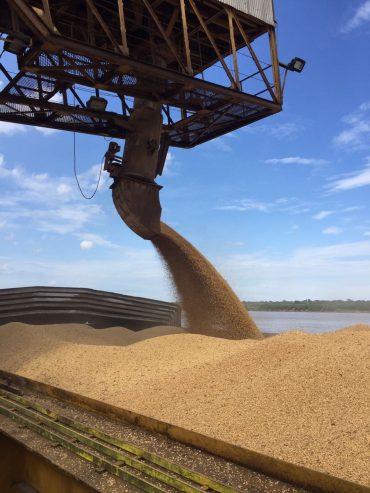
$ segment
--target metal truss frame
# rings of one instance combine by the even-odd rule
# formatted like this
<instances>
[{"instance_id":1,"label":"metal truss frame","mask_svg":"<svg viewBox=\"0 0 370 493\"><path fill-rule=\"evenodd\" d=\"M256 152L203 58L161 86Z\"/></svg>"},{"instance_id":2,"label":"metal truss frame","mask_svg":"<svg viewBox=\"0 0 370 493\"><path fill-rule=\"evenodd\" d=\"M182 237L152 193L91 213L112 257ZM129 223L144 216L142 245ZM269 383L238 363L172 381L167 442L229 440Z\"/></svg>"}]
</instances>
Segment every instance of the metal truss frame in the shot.
<instances>
[{"instance_id":1,"label":"metal truss frame","mask_svg":"<svg viewBox=\"0 0 370 493\"><path fill-rule=\"evenodd\" d=\"M259 21L214 0L0 0L0 31L10 34L20 32L30 35L33 44L18 56L18 71L15 75L0 63L0 69L8 82L0 92L0 120L120 138L124 138L130 130L130 116L134 98L142 98L161 103L164 117L163 135L168 145L187 148L192 147L280 111L282 103L282 92L274 27ZM78 89L83 87L98 95L108 93L118 97L121 112L91 110ZM263 66L253 48L252 40L264 35L269 38L270 62ZM242 48L254 63L252 73L243 78L239 68ZM248 79L258 76L263 88L254 94L248 92ZM217 63L227 81L223 86L218 80L212 81L212 68ZM268 81L267 71L271 71L273 82ZM232 62L232 68L224 61L227 56Z\"/></svg>"}]
</instances>

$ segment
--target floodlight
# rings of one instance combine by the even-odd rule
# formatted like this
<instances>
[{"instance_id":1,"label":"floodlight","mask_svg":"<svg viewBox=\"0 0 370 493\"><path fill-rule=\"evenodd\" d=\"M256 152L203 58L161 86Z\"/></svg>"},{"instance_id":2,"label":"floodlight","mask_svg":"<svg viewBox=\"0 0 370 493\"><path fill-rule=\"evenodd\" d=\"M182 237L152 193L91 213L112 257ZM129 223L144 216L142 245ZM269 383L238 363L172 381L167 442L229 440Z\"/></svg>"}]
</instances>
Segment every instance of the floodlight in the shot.
<instances>
[{"instance_id":1,"label":"floodlight","mask_svg":"<svg viewBox=\"0 0 370 493\"><path fill-rule=\"evenodd\" d=\"M288 65L289 70L294 71L299 73L302 72L306 62L303 59L296 57L291 60L291 61Z\"/></svg>"},{"instance_id":2,"label":"floodlight","mask_svg":"<svg viewBox=\"0 0 370 493\"><path fill-rule=\"evenodd\" d=\"M18 55L22 53L25 49L31 46L31 38L28 36L20 32L9 34L6 38L4 42L4 51L10 52L10 53Z\"/></svg>"},{"instance_id":3,"label":"floodlight","mask_svg":"<svg viewBox=\"0 0 370 493\"><path fill-rule=\"evenodd\" d=\"M101 97L97 96L91 96L89 100L88 100L86 104L88 109L95 111L104 111L106 108L107 104L107 100Z\"/></svg>"}]
</instances>

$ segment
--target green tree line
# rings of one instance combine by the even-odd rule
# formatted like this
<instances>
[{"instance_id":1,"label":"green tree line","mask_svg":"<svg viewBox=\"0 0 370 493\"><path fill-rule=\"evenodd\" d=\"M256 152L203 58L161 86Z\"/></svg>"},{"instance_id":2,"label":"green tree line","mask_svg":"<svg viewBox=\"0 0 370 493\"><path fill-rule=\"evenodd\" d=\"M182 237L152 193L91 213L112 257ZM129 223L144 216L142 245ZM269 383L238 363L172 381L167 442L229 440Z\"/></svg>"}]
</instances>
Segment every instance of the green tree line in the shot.
<instances>
[{"instance_id":1,"label":"green tree line","mask_svg":"<svg viewBox=\"0 0 370 493\"><path fill-rule=\"evenodd\" d=\"M370 300L353 300L349 299L345 300L333 300L329 301L325 300L315 300L307 299L308 300L285 301L287 300L279 301L259 301L255 302L247 301L243 302L247 309L253 311L293 311L316 312L370 312Z\"/></svg>"}]
</instances>

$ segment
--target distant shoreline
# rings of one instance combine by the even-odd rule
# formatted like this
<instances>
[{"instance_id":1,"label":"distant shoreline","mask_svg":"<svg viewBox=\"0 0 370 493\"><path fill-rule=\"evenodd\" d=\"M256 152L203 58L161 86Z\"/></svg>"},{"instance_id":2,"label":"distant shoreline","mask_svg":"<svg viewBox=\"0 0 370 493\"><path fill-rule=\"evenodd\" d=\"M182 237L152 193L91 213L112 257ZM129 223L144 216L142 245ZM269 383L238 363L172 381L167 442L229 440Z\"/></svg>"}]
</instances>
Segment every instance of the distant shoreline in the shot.
<instances>
[{"instance_id":1,"label":"distant shoreline","mask_svg":"<svg viewBox=\"0 0 370 493\"><path fill-rule=\"evenodd\" d=\"M249 311L292 312L305 312L328 313L370 313L370 301L366 300L337 300L333 301L319 300L304 300L302 301L273 301L243 302Z\"/></svg>"},{"instance_id":2,"label":"distant shoreline","mask_svg":"<svg viewBox=\"0 0 370 493\"><path fill-rule=\"evenodd\" d=\"M258 309L247 307L248 311L261 312L277 312L298 313L365 313L370 314L370 311L360 310L308 310L298 309L294 310L284 309L266 309L264 308Z\"/></svg>"}]
</instances>

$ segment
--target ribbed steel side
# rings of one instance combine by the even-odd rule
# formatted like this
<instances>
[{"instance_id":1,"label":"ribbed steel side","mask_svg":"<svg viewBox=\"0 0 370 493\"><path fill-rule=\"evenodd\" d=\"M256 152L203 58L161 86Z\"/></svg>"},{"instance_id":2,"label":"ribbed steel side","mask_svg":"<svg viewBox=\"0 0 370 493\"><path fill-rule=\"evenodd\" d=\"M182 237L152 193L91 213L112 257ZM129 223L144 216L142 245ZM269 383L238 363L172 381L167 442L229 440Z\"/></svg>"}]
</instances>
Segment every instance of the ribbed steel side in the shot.
<instances>
[{"instance_id":1,"label":"ribbed steel side","mask_svg":"<svg viewBox=\"0 0 370 493\"><path fill-rule=\"evenodd\" d=\"M268 24L273 25L275 24L274 19L274 13L273 0L219 0L220 2L228 5L242 12L250 15Z\"/></svg>"},{"instance_id":2,"label":"ribbed steel side","mask_svg":"<svg viewBox=\"0 0 370 493\"><path fill-rule=\"evenodd\" d=\"M11 322L21 322L35 324L70 323L83 323L98 328L117 326L123 326L133 330L138 330L152 326L165 325L181 326L181 311L179 305L155 300L90 289L78 288L40 287L27 287L24 288L0 289L0 325Z\"/></svg>"}]
</instances>

